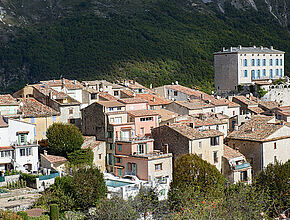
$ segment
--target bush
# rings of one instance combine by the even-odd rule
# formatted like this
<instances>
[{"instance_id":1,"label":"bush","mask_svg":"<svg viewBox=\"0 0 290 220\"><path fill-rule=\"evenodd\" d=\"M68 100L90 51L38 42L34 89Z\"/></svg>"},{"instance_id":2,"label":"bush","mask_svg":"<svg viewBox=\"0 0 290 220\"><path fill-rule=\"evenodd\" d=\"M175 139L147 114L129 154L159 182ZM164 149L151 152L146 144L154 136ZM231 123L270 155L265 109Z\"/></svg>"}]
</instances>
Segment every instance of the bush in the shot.
<instances>
[{"instance_id":1,"label":"bush","mask_svg":"<svg viewBox=\"0 0 290 220\"><path fill-rule=\"evenodd\" d=\"M83 137L81 133L77 127L71 124L57 123L55 123L49 127L46 135L48 139L48 142L49 152L56 155L67 156L68 154L77 150L80 150L83 143Z\"/></svg>"},{"instance_id":2,"label":"bush","mask_svg":"<svg viewBox=\"0 0 290 220\"><path fill-rule=\"evenodd\" d=\"M17 214L23 218L23 220L28 220L28 216L27 212L23 211L19 211Z\"/></svg>"},{"instance_id":3,"label":"bush","mask_svg":"<svg viewBox=\"0 0 290 220\"><path fill-rule=\"evenodd\" d=\"M68 161L69 161L71 165L78 166L87 165L91 165L93 164L94 154L90 147L89 149L85 149L77 150L73 152L68 154Z\"/></svg>"},{"instance_id":4,"label":"bush","mask_svg":"<svg viewBox=\"0 0 290 220\"><path fill-rule=\"evenodd\" d=\"M50 220L58 220L59 218L59 208L57 204L51 204L50 207Z\"/></svg>"}]
</instances>

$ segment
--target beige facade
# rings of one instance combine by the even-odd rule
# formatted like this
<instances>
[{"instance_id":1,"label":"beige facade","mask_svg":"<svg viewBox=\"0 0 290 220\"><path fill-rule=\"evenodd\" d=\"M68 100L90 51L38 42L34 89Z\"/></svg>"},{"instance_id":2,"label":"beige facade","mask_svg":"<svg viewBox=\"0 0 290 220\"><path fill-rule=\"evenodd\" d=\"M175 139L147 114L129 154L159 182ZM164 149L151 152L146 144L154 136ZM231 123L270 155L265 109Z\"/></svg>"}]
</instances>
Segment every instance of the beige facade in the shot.
<instances>
[{"instance_id":1,"label":"beige facade","mask_svg":"<svg viewBox=\"0 0 290 220\"><path fill-rule=\"evenodd\" d=\"M228 49L224 49L220 52L214 53L215 81L215 86L217 91L238 91L238 85L247 85L251 84L257 80L261 80L278 79L284 77L284 52L272 48L260 47L244 47L241 46L237 47L232 47Z\"/></svg>"}]
</instances>

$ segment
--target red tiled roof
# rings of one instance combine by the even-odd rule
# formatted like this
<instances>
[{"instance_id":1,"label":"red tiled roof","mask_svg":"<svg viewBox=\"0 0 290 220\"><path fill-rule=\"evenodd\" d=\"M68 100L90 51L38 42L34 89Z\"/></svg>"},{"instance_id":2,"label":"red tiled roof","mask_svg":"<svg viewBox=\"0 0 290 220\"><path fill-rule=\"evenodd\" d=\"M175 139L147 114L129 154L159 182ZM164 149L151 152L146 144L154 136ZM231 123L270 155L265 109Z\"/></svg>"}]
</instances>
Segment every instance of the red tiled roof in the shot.
<instances>
[{"instance_id":1,"label":"red tiled roof","mask_svg":"<svg viewBox=\"0 0 290 220\"><path fill-rule=\"evenodd\" d=\"M22 116L27 117L41 117L48 116L59 115L60 113L49 107L37 101L36 99L32 98L24 98L26 99L22 99L21 102L24 105L20 105L20 110L22 114Z\"/></svg>"},{"instance_id":2,"label":"red tiled roof","mask_svg":"<svg viewBox=\"0 0 290 220\"><path fill-rule=\"evenodd\" d=\"M42 158L43 157L51 163L53 164L55 163L66 162L67 160L65 157L53 155L47 155L41 154Z\"/></svg>"},{"instance_id":3,"label":"red tiled roof","mask_svg":"<svg viewBox=\"0 0 290 220\"><path fill-rule=\"evenodd\" d=\"M277 123L269 123L270 120L274 120L274 116L268 116L256 115L258 116L253 116L250 121L247 122L239 127L238 131L234 131L228 135L228 138L237 139L248 140L259 141L263 141L272 134L284 126L283 124Z\"/></svg>"},{"instance_id":4,"label":"red tiled roof","mask_svg":"<svg viewBox=\"0 0 290 220\"><path fill-rule=\"evenodd\" d=\"M119 99L119 102L121 102L125 104L129 104L142 103L148 103L148 101L144 99L140 98L122 98L124 99Z\"/></svg>"},{"instance_id":5,"label":"red tiled roof","mask_svg":"<svg viewBox=\"0 0 290 220\"><path fill-rule=\"evenodd\" d=\"M5 95L0 95L0 105L18 105L17 101L18 100L14 98L9 94Z\"/></svg>"},{"instance_id":6,"label":"red tiled roof","mask_svg":"<svg viewBox=\"0 0 290 220\"><path fill-rule=\"evenodd\" d=\"M229 160L235 158L240 157L244 157L244 155L238 151L226 145L224 145L224 154L223 156L227 159Z\"/></svg>"},{"instance_id":7,"label":"red tiled roof","mask_svg":"<svg viewBox=\"0 0 290 220\"><path fill-rule=\"evenodd\" d=\"M50 96L51 94L52 99L63 99L68 98L68 95L63 92L59 92L51 88L47 85L43 84L35 84L31 86L33 87L46 96Z\"/></svg>"},{"instance_id":8,"label":"red tiled roof","mask_svg":"<svg viewBox=\"0 0 290 220\"><path fill-rule=\"evenodd\" d=\"M276 107L277 112L286 116L289 116L290 114L290 106L282 106L277 108Z\"/></svg>"},{"instance_id":9,"label":"red tiled roof","mask_svg":"<svg viewBox=\"0 0 290 220\"><path fill-rule=\"evenodd\" d=\"M133 111L128 111L128 115L129 114L134 117L149 116L158 115L158 113L154 110L131 110Z\"/></svg>"},{"instance_id":10,"label":"red tiled roof","mask_svg":"<svg viewBox=\"0 0 290 220\"><path fill-rule=\"evenodd\" d=\"M206 138L219 136L223 136L224 135L222 132L215 130L208 130L200 131L197 129L191 127L184 124L178 123L174 123L176 124L166 125L165 125L186 137L190 139L201 139Z\"/></svg>"},{"instance_id":11,"label":"red tiled roof","mask_svg":"<svg viewBox=\"0 0 290 220\"><path fill-rule=\"evenodd\" d=\"M98 101L97 103L106 107L120 107L125 106L124 104L116 100L113 100L109 101Z\"/></svg>"},{"instance_id":12,"label":"red tiled roof","mask_svg":"<svg viewBox=\"0 0 290 220\"><path fill-rule=\"evenodd\" d=\"M162 108L158 110L154 110L157 114L158 112L158 116L159 114L161 118L161 121L166 121L173 118L177 117L178 115L177 113L169 111L169 110Z\"/></svg>"},{"instance_id":13,"label":"red tiled roof","mask_svg":"<svg viewBox=\"0 0 290 220\"><path fill-rule=\"evenodd\" d=\"M279 103L274 101L263 101L259 102L259 107L264 108L270 110L275 109L273 108L279 107Z\"/></svg>"},{"instance_id":14,"label":"red tiled roof","mask_svg":"<svg viewBox=\"0 0 290 220\"><path fill-rule=\"evenodd\" d=\"M236 99L241 102L247 105L258 105L258 103L256 102L251 100L244 96L235 96L234 95L233 100Z\"/></svg>"},{"instance_id":15,"label":"red tiled roof","mask_svg":"<svg viewBox=\"0 0 290 220\"><path fill-rule=\"evenodd\" d=\"M32 208L34 209L30 209L25 211L28 215L30 217L39 217L45 212L46 212L45 210L38 208Z\"/></svg>"},{"instance_id":16,"label":"red tiled roof","mask_svg":"<svg viewBox=\"0 0 290 220\"><path fill-rule=\"evenodd\" d=\"M248 109L256 114L259 114L264 112L264 110L259 107L248 107Z\"/></svg>"},{"instance_id":17,"label":"red tiled roof","mask_svg":"<svg viewBox=\"0 0 290 220\"><path fill-rule=\"evenodd\" d=\"M100 98L101 96L102 98L108 100L106 101L119 100L117 98L113 96L106 92L100 92L98 93Z\"/></svg>"},{"instance_id":18,"label":"red tiled roof","mask_svg":"<svg viewBox=\"0 0 290 220\"><path fill-rule=\"evenodd\" d=\"M161 105L165 105L171 103L172 101L168 99L155 95L151 94L136 94L136 98L140 98L148 101L150 106Z\"/></svg>"},{"instance_id":19,"label":"red tiled roof","mask_svg":"<svg viewBox=\"0 0 290 220\"><path fill-rule=\"evenodd\" d=\"M5 150L13 150L13 147L11 146L1 146L0 149L0 151Z\"/></svg>"},{"instance_id":20,"label":"red tiled roof","mask_svg":"<svg viewBox=\"0 0 290 220\"><path fill-rule=\"evenodd\" d=\"M58 87L63 86L70 90L79 89L83 89L83 85L78 81L76 80L60 79L62 80L53 80L45 81L41 81L41 83L45 84L51 87Z\"/></svg>"},{"instance_id":21,"label":"red tiled roof","mask_svg":"<svg viewBox=\"0 0 290 220\"><path fill-rule=\"evenodd\" d=\"M125 90L121 90L121 93L123 93L130 97L133 97L135 93L132 91L128 89L123 89Z\"/></svg>"},{"instance_id":22,"label":"red tiled roof","mask_svg":"<svg viewBox=\"0 0 290 220\"><path fill-rule=\"evenodd\" d=\"M185 101L175 101L175 103L184 107L190 110L195 110L204 108L215 107L212 104L208 103L205 102L199 99L191 99L193 100Z\"/></svg>"}]
</instances>

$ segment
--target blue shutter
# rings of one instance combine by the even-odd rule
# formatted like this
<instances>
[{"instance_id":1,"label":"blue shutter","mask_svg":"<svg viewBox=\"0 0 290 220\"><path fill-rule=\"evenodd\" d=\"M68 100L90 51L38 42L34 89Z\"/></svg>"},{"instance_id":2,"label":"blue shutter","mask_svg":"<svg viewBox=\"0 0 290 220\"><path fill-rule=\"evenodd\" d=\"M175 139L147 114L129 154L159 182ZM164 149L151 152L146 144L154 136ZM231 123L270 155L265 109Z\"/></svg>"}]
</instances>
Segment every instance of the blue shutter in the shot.
<instances>
[{"instance_id":1,"label":"blue shutter","mask_svg":"<svg viewBox=\"0 0 290 220\"><path fill-rule=\"evenodd\" d=\"M147 150L146 148L146 153L149 154L149 144L148 143L146 144Z\"/></svg>"}]
</instances>

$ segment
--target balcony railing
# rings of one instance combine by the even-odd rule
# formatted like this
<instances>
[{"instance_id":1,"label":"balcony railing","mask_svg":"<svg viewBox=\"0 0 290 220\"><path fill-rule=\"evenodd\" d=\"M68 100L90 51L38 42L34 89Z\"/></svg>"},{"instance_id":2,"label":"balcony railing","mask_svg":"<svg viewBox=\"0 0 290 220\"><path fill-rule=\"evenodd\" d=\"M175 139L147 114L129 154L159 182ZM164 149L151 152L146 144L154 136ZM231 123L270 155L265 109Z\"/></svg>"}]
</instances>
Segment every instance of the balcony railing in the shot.
<instances>
[{"instance_id":1,"label":"balcony railing","mask_svg":"<svg viewBox=\"0 0 290 220\"><path fill-rule=\"evenodd\" d=\"M139 141L148 140L152 139L152 138L145 136L144 137L140 137L128 138L123 138L119 137L121 138L116 138L115 142L116 141L124 141L128 142Z\"/></svg>"},{"instance_id":2,"label":"balcony railing","mask_svg":"<svg viewBox=\"0 0 290 220\"><path fill-rule=\"evenodd\" d=\"M238 170L250 167L250 164L247 162L239 165L235 165L234 168L236 170Z\"/></svg>"},{"instance_id":3,"label":"balcony railing","mask_svg":"<svg viewBox=\"0 0 290 220\"><path fill-rule=\"evenodd\" d=\"M136 176L136 174L137 176L136 171L125 171L125 175L129 175Z\"/></svg>"}]
</instances>

